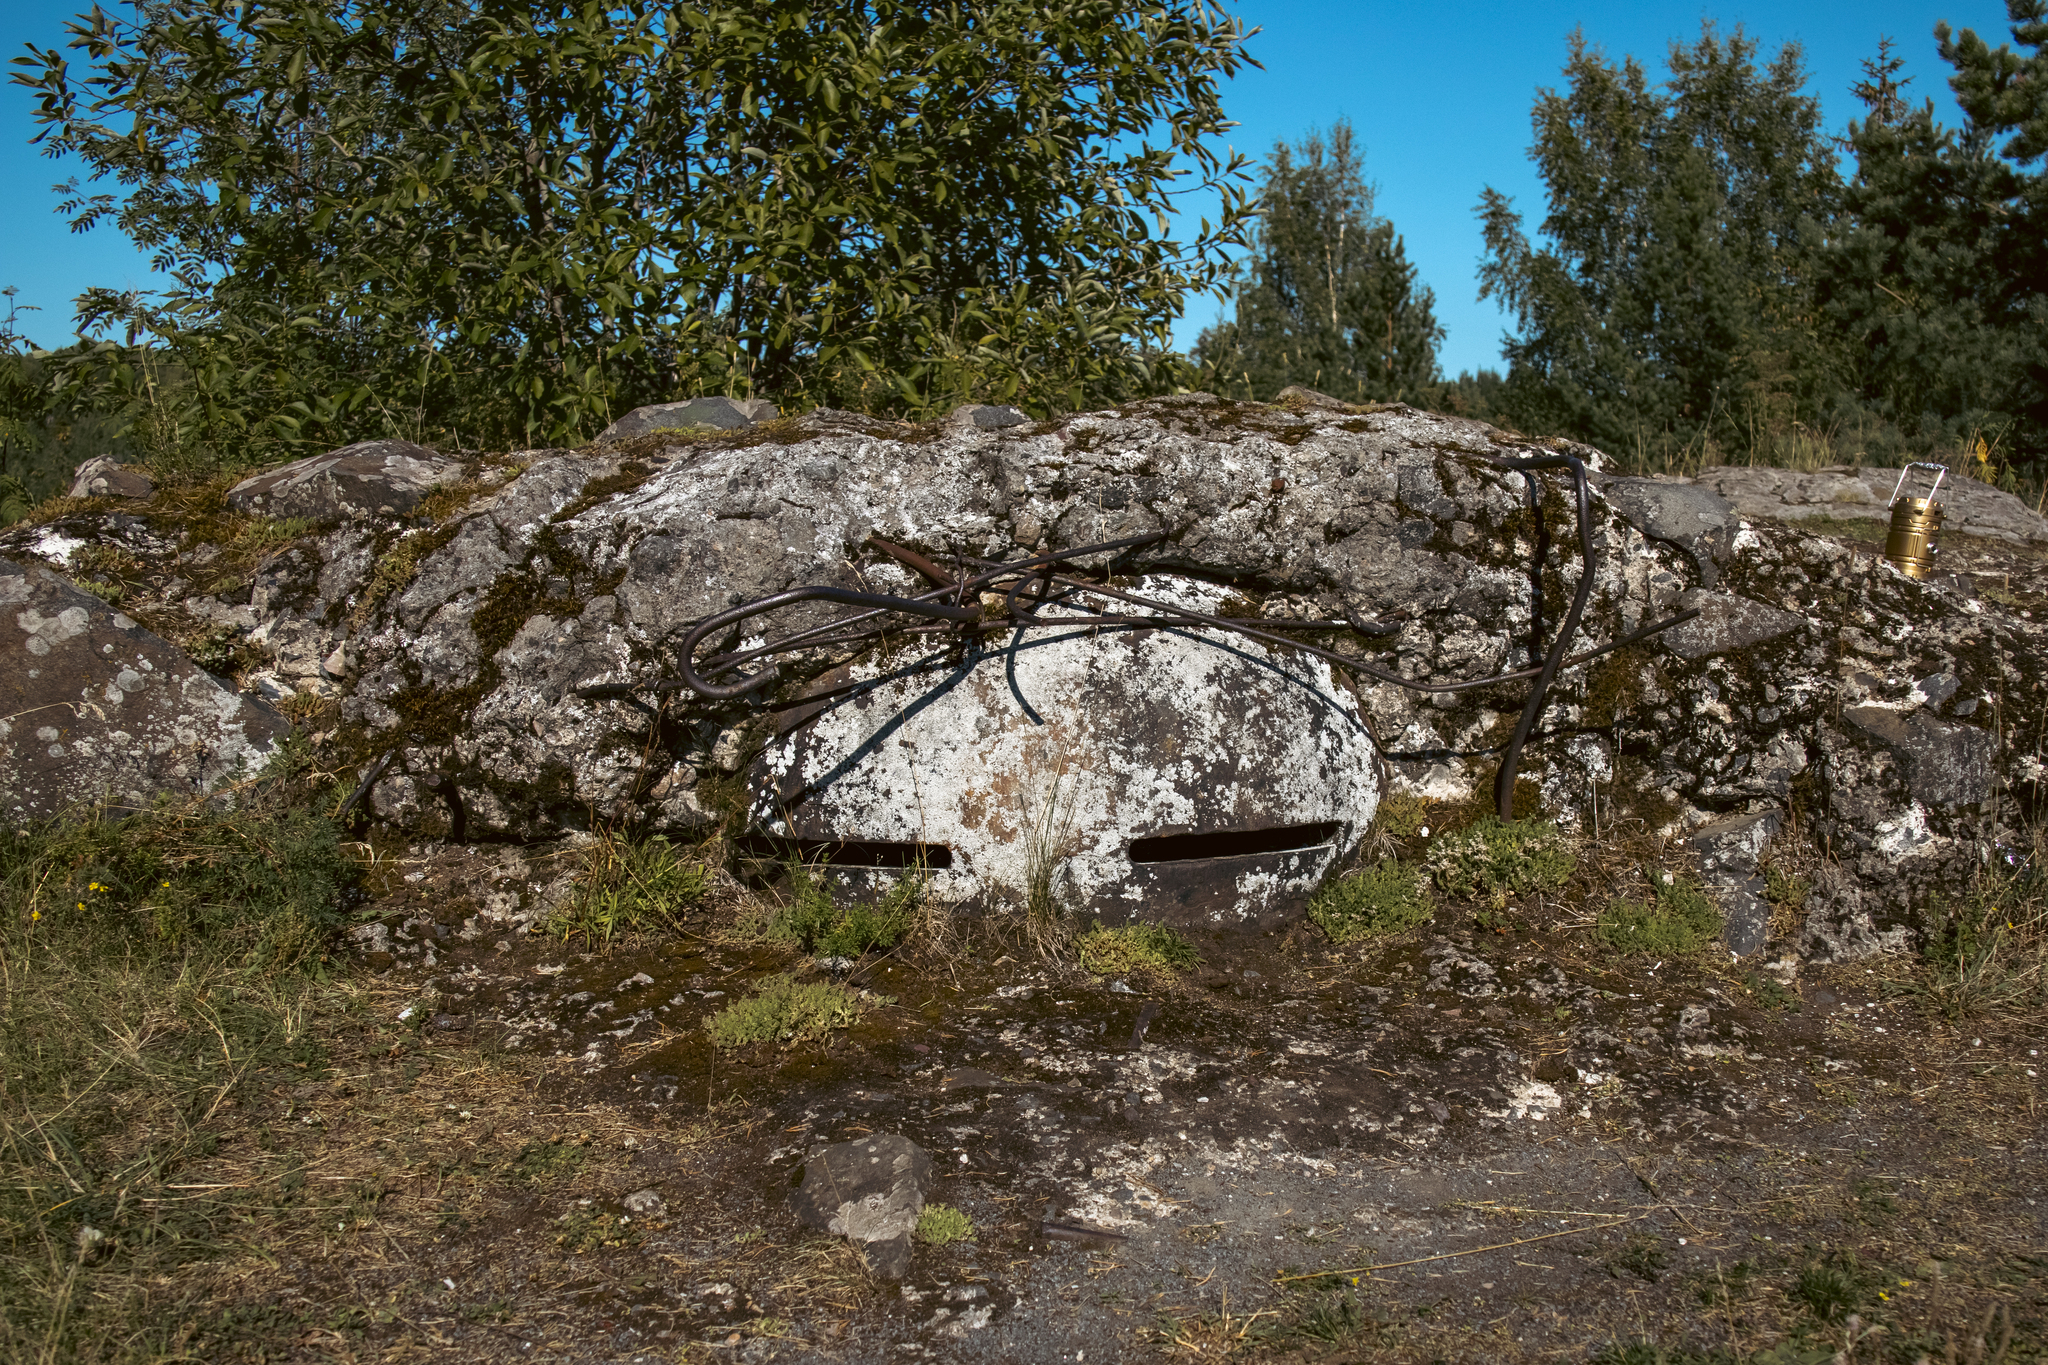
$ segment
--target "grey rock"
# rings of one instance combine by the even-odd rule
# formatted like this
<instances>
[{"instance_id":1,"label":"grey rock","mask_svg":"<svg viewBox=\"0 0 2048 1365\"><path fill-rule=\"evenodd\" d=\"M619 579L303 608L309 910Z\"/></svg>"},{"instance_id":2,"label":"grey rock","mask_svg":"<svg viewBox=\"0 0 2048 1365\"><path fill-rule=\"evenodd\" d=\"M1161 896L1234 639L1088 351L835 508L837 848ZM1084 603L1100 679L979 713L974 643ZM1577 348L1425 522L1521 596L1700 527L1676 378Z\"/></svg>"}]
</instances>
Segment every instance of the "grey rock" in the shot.
<instances>
[{"instance_id":1,"label":"grey rock","mask_svg":"<svg viewBox=\"0 0 2048 1365\"><path fill-rule=\"evenodd\" d=\"M1352 413L1358 406L1346 401L1301 385L1289 385L1280 390L1273 398L1276 405Z\"/></svg>"},{"instance_id":2,"label":"grey rock","mask_svg":"<svg viewBox=\"0 0 2048 1365\"><path fill-rule=\"evenodd\" d=\"M361 442L258 474L235 485L226 496L230 507L276 517L303 517L319 522L358 520L407 514L434 488L461 480L464 466L422 446L392 439Z\"/></svg>"},{"instance_id":3,"label":"grey rock","mask_svg":"<svg viewBox=\"0 0 2048 1365\"><path fill-rule=\"evenodd\" d=\"M106 455L84 461L77 467L68 496L73 498L106 497L140 500L147 500L154 496L155 482L146 470L123 464Z\"/></svg>"},{"instance_id":4,"label":"grey rock","mask_svg":"<svg viewBox=\"0 0 2048 1365\"><path fill-rule=\"evenodd\" d=\"M677 402L644 406L633 410L610 425L597 438L599 443L622 440L662 430L709 428L724 430L741 429L779 416L777 406L765 400L744 400L718 396L708 396Z\"/></svg>"},{"instance_id":5,"label":"grey rock","mask_svg":"<svg viewBox=\"0 0 2048 1365\"><path fill-rule=\"evenodd\" d=\"M1716 587L1721 565L1728 559L1739 523L1732 502L1710 489L1680 481L1645 478L1617 478L1601 482L1600 492L1623 516L1646 536L1679 546L1694 558L1704 587Z\"/></svg>"},{"instance_id":6,"label":"grey rock","mask_svg":"<svg viewBox=\"0 0 2048 1365\"><path fill-rule=\"evenodd\" d=\"M182 651L50 570L0 560L0 753L0 810L13 818L43 819L103 803L140 808L159 794L200 795L259 766L291 727L270 707L236 693L192 664Z\"/></svg>"},{"instance_id":7,"label":"grey rock","mask_svg":"<svg viewBox=\"0 0 2048 1365\"><path fill-rule=\"evenodd\" d=\"M1901 471L1894 468L1856 468L1840 466L1807 472L1759 467L1723 467L1703 471L1695 482L1728 498L1742 517L1798 521L1811 519L1886 518ZM2048 521L2017 497L1971 479L1952 475L1944 479L1935 497L1945 510L1945 530L2017 543L2048 544ZM1923 495L1928 485L1925 473L1916 470L1904 491L1906 495Z\"/></svg>"},{"instance_id":8,"label":"grey rock","mask_svg":"<svg viewBox=\"0 0 2048 1365\"><path fill-rule=\"evenodd\" d=\"M880 1135L824 1148L807 1160L801 1184L791 1197L792 1208L800 1223L812 1230L846 1237L859 1248L871 1272L884 1279L901 1280L908 1272L914 1231L933 1180L932 1162L921 1147L900 1135Z\"/></svg>"},{"instance_id":9,"label":"grey rock","mask_svg":"<svg viewBox=\"0 0 2048 1365\"><path fill-rule=\"evenodd\" d=\"M666 1209L665 1201L658 1191L651 1188L646 1188L626 1194L622 1201L622 1206L632 1217L651 1218L660 1216Z\"/></svg>"},{"instance_id":10,"label":"grey rock","mask_svg":"<svg viewBox=\"0 0 2048 1365\"><path fill-rule=\"evenodd\" d=\"M1563 479L1542 474L1550 547L1537 625L1525 479L1486 462L1543 450L1485 425L1387 405L1353 410L1232 404L1186 394L1026 427L911 426L818 409L761 434L709 435L642 465L614 448L534 453L518 477L480 498L406 586L351 634L343 722L406 756L370 799L377 815L404 829L433 829L445 803L405 774L450 776L475 837L544 840L596 817L678 832L712 824L717 775L743 757L776 754L777 773L746 768L762 821L786 774L806 796L796 814L827 835L930 842L933 791L946 792L948 822L1024 829L1029 785L968 780L1026 703L1053 722L1020 673L1043 648L1010 649L1009 633L905 656L894 681L873 674L879 657L788 659L768 691L777 708L703 701L673 688L680 640L706 614L803 584L917 593L929 584L867 546L874 534L933 557L1001 558L1149 531L1167 538L1116 566L1118 574L1227 592L1236 612L1279 618L1380 622L1364 637L1339 629L1318 637L1401 675L1444 683L1524 667L1553 630L1578 570ZM2047 711L2048 630L1939 582L1914 582L1834 541L1770 523L1734 527L1735 549L1709 590L1694 554L1730 530L1717 502L1609 479L1592 527L1600 556L1579 646L1598 646L1695 603L1703 616L1621 653L1561 671L1522 766L1559 819L1586 818L1596 784L1602 811L1654 813L1652 830L1673 839L1725 812L1784 807L1803 778L1815 804L1800 832L1841 859L1872 933L1836 935L1841 952L1888 939L1911 923L1911 901L1968 878L1979 832L1974 808L1913 797L1899 741L1843 718L1862 705L1959 714L1963 700L2002 696L2008 732ZM1133 688L1135 653L1196 632L1100 632L1089 664L1067 670L1058 707L1159 705L1150 750L1119 765L1118 823L1076 821L1084 846L1059 856L1058 886L1145 834L1254 831L1290 778L1292 745L1326 742L1314 726L1274 736L1286 708L1245 688L1271 661L1233 645L1246 672L1165 705L1189 670ZM1484 797L1521 688L1421 695L1366 679L1355 691L1390 788L1449 803ZM825 708L804 700L832 667L873 686L870 720L884 719L883 690L911 709L869 748L814 745ZM866 764L875 812L890 818L836 829L827 751ZM1206 785L1217 798L1172 821L1131 794ZM832 619L837 610L807 603L746 626L771 635ZM1988 778L1943 780L1939 758L1922 758L1921 792L1966 797ZM1979 740L1941 729L1955 771L1983 772ZM1068 761L1061 790L1111 789L1103 774ZM1956 681L1946 704L1914 686L1939 675ZM326 624L351 617L315 603L292 611ZM0 533L0 545L57 542L41 531ZM981 698L939 717L947 693ZM1045 753L1042 776L1063 772L1060 752Z\"/></svg>"},{"instance_id":11,"label":"grey rock","mask_svg":"<svg viewBox=\"0 0 2048 1365\"><path fill-rule=\"evenodd\" d=\"M1700 608L1701 615L1666 631L1659 637L1664 647L1685 660L1693 660L1745 650L1808 626L1805 618L1766 604L1731 594L1691 590L1678 599L1679 608Z\"/></svg>"},{"instance_id":12,"label":"grey rock","mask_svg":"<svg viewBox=\"0 0 2048 1365\"><path fill-rule=\"evenodd\" d=\"M1760 873L1761 857L1770 840L1784 828L1783 812L1771 811L1726 817L1695 829L1687 839L1699 863L1703 879L1724 915L1724 943L1736 955L1747 955L1765 946L1771 909L1764 895L1766 884Z\"/></svg>"},{"instance_id":13,"label":"grey rock","mask_svg":"<svg viewBox=\"0 0 2048 1365\"><path fill-rule=\"evenodd\" d=\"M1904 767L1905 784L1912 800L1945 808L1973 806L1990 799L1993 779L1994 740L1989 732L1974 726L1941 718L1921 709L1907 714L1882 706L1862 706L1844 710L1844 720L1888 750Z\"/></svg>"},{"instance_id":14,"label":"grey rock","mask_svg":"<svg viewBox=\"0 0 2048 1365\"><path fill-rule=\"evenodd\" d=\"M982 430L1000 430L1029 424L1031 420L1028 415L1013 407L976 404L966 404L954 409L943 422L946 427Z\"/></svg>"}]
</instances>

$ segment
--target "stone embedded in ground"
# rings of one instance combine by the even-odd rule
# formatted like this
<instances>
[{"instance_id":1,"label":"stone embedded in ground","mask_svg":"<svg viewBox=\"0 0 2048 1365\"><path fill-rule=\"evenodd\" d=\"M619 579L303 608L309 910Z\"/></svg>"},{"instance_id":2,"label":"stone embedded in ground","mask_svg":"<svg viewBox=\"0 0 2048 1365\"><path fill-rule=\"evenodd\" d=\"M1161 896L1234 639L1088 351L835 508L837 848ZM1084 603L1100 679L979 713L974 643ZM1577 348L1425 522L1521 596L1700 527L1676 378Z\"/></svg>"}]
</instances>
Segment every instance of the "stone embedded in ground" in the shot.
<instances>
[{"instance_id":1,"label":"stone embedded in ground","mask_svg":"<svg viewBox=\"0 0 2048 1365\"><path fill-rule=\"evenodd\" d=\"M291 728L281 715L198 669L182 651L53 572L0 560L0 756L0 809L13 818L42 819L106 803L139 808L160 794L196 796L256 769Z\"/></svg>"},{"instance_id":2,"label":"stone embedded in ground","mask_svg":"<svg viewBox=\"0 0 2048 1365\"><path fill-rule=\"evenodd\" d=\"M1944 719L1923 708L1907 712L1891 706L1867 705L1846 709L1842 717L1889 752L1903 765L1905 788L1914 802L1949 809L1976 805L1990 799L1995 775L1995 743L1989 731L1966 723Z\"/></svg>"},{"instance_id":3,"label":"stone embedded in ground","mask_svg":"<svg viewBox=\"0 0 2048 1365\"><path fill-rule=\"evenodd\" d=\"M791 1196L792 1208L801 1224L813 1230L846 1237L857 1245L871 1271L882 1278L900 1281L909 1270L912 1237L933 1179L931 1159L920 1146L899 1135L880 1135L824 1148L807 1160L801 1185Z\"/></svg>"},{"instance_id":4,"label":"stone embedded in ground","mask_svg":"<svg viewBox=\"0 0 2048 1365\"><path fill-rule=\"evenodd\" d=\"M258 474L235 485L226 496L231 508L276 517L300 517L319 522L366 519L410 513L432 489L461 480L464 465L423 446L396 439L360 442Z\"/></svg>"},{"instance_id":5,"label":"stone embedded in ground","mask_svg":"<svg viewBox=\"0 0 2048 1365\"><path fill-rule=\"evenodd\" d=\"M148 471L121 463L108 456L100 456L83 462L77 467L68 496L75 498L104 497L146 500L154 495L155 483Z\"/></svg>"},{"instance_id":6,"label":"stone embedded in ground","mask_svg":"<svg viewBox=\"0 0 2048 1365\"><path fill-rule=\"evenodd\" d=\"M600 443L622 440L666 430L684 430L696 428L739 429L778 417L777 406L765 400L746 400L712 396L636 408L607 427L596 439Z\"/></svg>"},{"instance_id":7,"label":"stone embedded in ground","mask_svg":"<svg viewBox=\"0 0 2048 1365\"><path fill-rule=\"evenodd\" d=\"M1760 874L1762 855L1769 842L1784 826L1783 814L1775 809L1721 818L1694 830L1688 838L1706 884L1725 918L1723 939L1731 952L1746 956L1765 945L1771 908L1764 896L1766 881Z\"/></svg>"}]
</instances>

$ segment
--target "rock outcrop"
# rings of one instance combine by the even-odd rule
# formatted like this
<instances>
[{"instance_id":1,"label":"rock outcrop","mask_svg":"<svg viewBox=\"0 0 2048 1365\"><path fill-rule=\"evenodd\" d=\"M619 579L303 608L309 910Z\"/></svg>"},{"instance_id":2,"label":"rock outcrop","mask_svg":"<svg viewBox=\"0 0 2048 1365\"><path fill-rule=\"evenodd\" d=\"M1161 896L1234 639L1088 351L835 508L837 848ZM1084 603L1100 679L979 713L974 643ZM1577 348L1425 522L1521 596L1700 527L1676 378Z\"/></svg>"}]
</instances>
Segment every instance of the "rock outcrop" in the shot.
<instances>
[{"instance_id":1,"label":"rock outcrop","mask_svg":"<svg viewBox=\"0 0 2048 1365\"><path fill-rule=\"evenodd\" d=\"M460 480L464 465L423 446L395 439L361 442L259 474L234 485L226 497L231 508L278 517L299 517L321 523L398 516L411 511L433 489Z\"/></svg>"},{"instance_id":2,"label":"rock outcrop","mask_svg":"<svg viewBox=\"0 0 2048 1365\"><path fill-rule=\"evenodd\" d=\"M123 464L106 455L85 461L76 468L68 496L75 498L106 497L147 501L155 492L155 482L146 470Z\"/></svg>"},{"instance_id":3,"label":"rock outcrop","mask_svg":"<svg viewBox=\"0 0 2048 1365\"><path fill-rule=\"evenodd\" d=\"M579 450L525 451L470 472L470 502L435 525L357 510L398 505L383 491L318 514L346 524L286 547L259 566L245 598L187 597L269 663L243 681L340 697L332 743L355 763L393 755L368 800L375 817L423 834L526 841L605 821L674 832L702 828L751 802L757 828L796 837L928 847L948 820L970 871L968 826L1026 839L1031 795L1016 766L962 783L947 754L975 759L1051 719L1022 687L1009 631L927 636L925 653L819 651L784 659L774 685L739 701L708 701L677 685L682 639L705 616L799 585L916 594L932 580L872 547L878 535L952 568L1149 532L1161 540L1085 571L1178 586L1243 619L1355 623L1304 636L1401 678L1436 686L1529 669L1548 649L1582 576L1568 477L1505 471L1499 460L1569 450L1593 468L1595 567L1575 652L1607 650L1563 668L1521 761L1523 801L1566 823L1597 818L1680 841L1723 901L1733 950L1760 948L1771 923L1763 872L1796 863L1809 882L1803 949L1836 957L1904 941L1936 889L1957 887L2040 790L2048 640L2031 598L1952 574L1911 581L1863 547L1754 511L1764 471L1715 471L1695 482L1611 477L1594 451L1394 406L1362 410L1301 390L1276 407L1183 396L1035 424L1006 409L971 408L921 428L826 409L769 423L721 398L729 424L641 414L637 433ZM1115 799L1168 838L1252 834L1289 819L1346 850L1383 789L1470 812L1491 807L1491 780L1527 695L1528 678L1439 692L1319 675L1329 715L1296 726L1313 750L1335 712L1355 707L1377 777L1328 810L1275 798L1306 765L1285 746L1201 726L1251 694L1221 671L1200 695L1167 706L1192 718L1127 769ZM1060 686L1072 713L1172 697L1189 663L1134 689L1101 673L1178 640L1201 652L1235 647L1211 631L1105 631ZM839 758L882 774L865 829L830 820L837 759L814 772L794 756L860 695L877 708L890 669L909 723L847 728ZM1949 536L1983 531L2011 555L2048 538L2037 517L1979 485L1953 485ZM77 520L10 534L0 549L60 561L84 542ZM1109 845L1056 841L1055 860L1105 858L1137 868L1138 823L1108 821ZM754 640L832 619L840 610L813 601L745 625ZM1186 799L1221 762L1246 796L1213 810ZM259 479L268 512L299 475ZM1241 649L1255 672L1287 654ZM1620 642L1685 612L1680 625ZM728 631L699 655L742 643ZM1868 491L1884 472L1843 479Z\"/></svg>"}]
</instances>

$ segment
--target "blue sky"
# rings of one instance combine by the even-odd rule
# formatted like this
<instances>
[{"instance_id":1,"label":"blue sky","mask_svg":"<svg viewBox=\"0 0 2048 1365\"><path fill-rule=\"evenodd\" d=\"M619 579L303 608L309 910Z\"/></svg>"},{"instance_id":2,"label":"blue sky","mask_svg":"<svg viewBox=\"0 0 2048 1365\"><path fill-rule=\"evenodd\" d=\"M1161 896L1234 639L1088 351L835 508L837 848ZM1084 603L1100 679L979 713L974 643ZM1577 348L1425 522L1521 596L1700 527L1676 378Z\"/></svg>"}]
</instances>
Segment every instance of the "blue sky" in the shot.
<instances>
[{"instance_id":1,"label":"blue sky","mask_svg":"<svg viewBox=\"0 0 2048 1365\"><path fill-rule=\"evenodd\" d=\"M1932 96L1945 122L1958 119L1931 33L1937 19L1977 30L1995 45L2010 40L2002 0L1808 0L1804 3L1551 2L1498 6L1343 3L1339 0L1236 0L1231 9L1261 30L1249 47L1265 69L1248 71L1226 88L1226 108L1240 124L1229 140L1255 157L1343 116L1355 125L1364 148L1366 175L1379 186L1378 210L1400 229L1449 333L1441 355L1447 373L1497 364L1504 318L1474 296L1481 243L1473 208L1486 184L1513 195L1532 227L1543 213L1541 189L1527 160L1530 109L1537 87L1557 84L1569 33L1577 26L1614 58L1634 53L1656 73L1671 40L1695 37L1704 18L1728 30L1739 24L1773 53L1785 41L1800 42L1829 126L1837 128L1860 108L1848 90L1882 34L1896 38L1914 101ZM0 284L18 287L17 303L43 310L21 316L22 330L47 346L70 337L71 299L89 285L146 289L152 282L147 259L111 228L74 236L54 210L60 196L47 187L75 172L29 147L31 100L26 89L0 85L0 181L13 186L11 206L0 218ZM9 56L61 41L63 20L83 7L74 0L8 0L0 9L0 47ZM1198 298L1178 334L1184 345L1217 316L1217 302Z\"/></svg>"}]
</instances>

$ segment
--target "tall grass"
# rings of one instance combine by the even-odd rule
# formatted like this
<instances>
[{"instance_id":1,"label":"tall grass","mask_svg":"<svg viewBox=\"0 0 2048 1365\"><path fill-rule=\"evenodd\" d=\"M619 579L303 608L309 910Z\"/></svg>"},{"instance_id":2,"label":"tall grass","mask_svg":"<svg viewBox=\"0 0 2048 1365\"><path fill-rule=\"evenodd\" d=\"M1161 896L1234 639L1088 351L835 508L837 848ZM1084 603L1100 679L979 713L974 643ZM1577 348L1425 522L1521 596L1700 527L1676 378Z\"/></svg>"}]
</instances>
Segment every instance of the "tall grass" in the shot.
<instances>
[{"instance_id":1,"label":"tall grass","mask_svg":"<svg viewBox=\"0 0 2048 1365\"><path fill-rule=\"evenodd\" d=\"M219 812L167 807L136 815L0 830L0 1359L26 1361L189 1359L203 1314L183 1307L203 1291L191 1268L224 1255L237 1238L237 1203L249 1193L190 1173L216 1154L223 1114L264 1077L318 1075L324 1054L309 1021L350 869L331 825L303 812Z\"/></svg>"}]
</instances>

